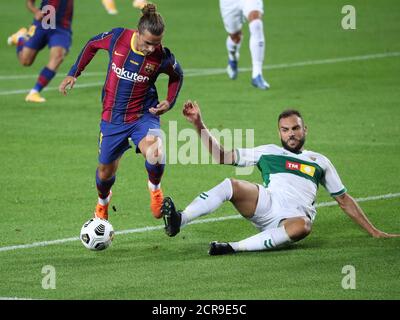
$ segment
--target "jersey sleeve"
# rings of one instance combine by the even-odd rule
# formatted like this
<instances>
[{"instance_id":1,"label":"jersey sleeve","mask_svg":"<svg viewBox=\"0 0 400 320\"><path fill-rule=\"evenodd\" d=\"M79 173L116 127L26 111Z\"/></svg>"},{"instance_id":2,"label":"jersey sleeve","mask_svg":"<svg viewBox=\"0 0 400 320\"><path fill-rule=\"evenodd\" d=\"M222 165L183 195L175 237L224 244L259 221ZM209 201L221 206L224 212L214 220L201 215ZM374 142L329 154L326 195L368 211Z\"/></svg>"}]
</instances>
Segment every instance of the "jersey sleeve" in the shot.
<instances>
[{"instance_id":1,"label":"jersey sleeve","mask_svg":"<svg viewBox=\"0 0 400 320\"><path fill-rule=\"evenodd\" d=\"M175 103L183 83L183 73L182 68L168 48L164 48L165 53L165 57L163 62L160 68L160 73L166 73L169 77L168 87L167 100L170 105L170 110L174 105Z\"/></svg>"},{"instance_id":2,"label":"jersey sleeve","mask_svg":"<svg viewBox=\"0 0 400 320\"><path fill-rule=\"evenodd\" d=\"M260 159L262 155L268 152L268 145L262 145L264 146L260 146L253 148L236 148L235 150L236 160L234 164L236 166L242 167L253 166L257 164Z\"/></svg>"},{"instance_id":3,"label":"jersey sleeve","mask_svg":"<svg viewBox=\"0 0 400 320\"><path fill-rule=\"evenodd\" d=\"M336 197L341 195L345 193L347 190L345 186L343 184L335 168L331 162L330 160L325 157L326 165L326 170L325 170L323 179L322 179L321 183L330 194L332 197Z\"/></svg>"},{"instance_id":4,"label":"jersey sleeve","mask_svg":"<svg viewBox=\"0 0 400 320\"><path fill-rule=\"evenodd\" d=\"M90 62L100 48L101 49L108 50L111 42L112 37L114 33L114 30L102 33L92 38L88 41L78 57L75 63L71 68L67 76L74 76L76 79Z\"/></svg>"}]
</instances>

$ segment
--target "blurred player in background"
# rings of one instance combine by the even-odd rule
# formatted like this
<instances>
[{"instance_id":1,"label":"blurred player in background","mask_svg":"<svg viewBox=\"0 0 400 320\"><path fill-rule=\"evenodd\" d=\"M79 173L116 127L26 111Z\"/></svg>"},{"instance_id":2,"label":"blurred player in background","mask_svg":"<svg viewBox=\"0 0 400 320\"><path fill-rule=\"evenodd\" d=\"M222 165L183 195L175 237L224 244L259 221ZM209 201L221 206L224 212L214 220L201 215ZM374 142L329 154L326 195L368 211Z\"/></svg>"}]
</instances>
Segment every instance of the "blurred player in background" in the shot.
<instances>
[{"instance_id":1,"label":"blurred player in background","mask_svg":"<svg viewBox=\"0 0 400 320\"><path fill-rule=\"evenodd\" d=\"M102 3L107 12L111 15L119 14L118 13L118 9L117 11L116 5L114 0L102 0ZM134 0L132 3L133 7L141 9L147 4L147 1L145 0Z\"/></svg>"},{"instance_id":2,"label":"blurred player in background","mask_svg":"<svg viewBox=\"0 0 400 320\"><path fill-rule=\"evenodd\" d=\"M105 83L102 92L102 101L103 107L99 141L99 163L96 173L96 182L98 193L98 203L95 210L95 216L101 218L108 219L108 208L111 196L111 188L114 183L119 161L124 152L130 148L129 137L136 146L136 152L141 152L146 159L145 166L148 173L148 184L151 201L150 205L153 215L157 218L161 217L160 209L163 198L160 181L164 171L165 163L161 148L160 129L160 115L170 110L175 103L183 81L183 74L180 66L169 49L163 47L161 43L164 33L164 22L155 5L149 3L142 10L143 14L139 21L137 30L121 28L116 28L98 35L91 39L85 46L68 75L60 85L59 89L65 96L67 87L72 88L77 78L90 62L100 48L109 52L110 59ZM155 82L160 73L169 75L168 90L166 99L159 102Z\"/></svg>"},{"instance_id":3,"label":"blurred player in background","mask_svg":"<svg viewBox=\"0 0 400 320\"><path fill-rule=\"evenodd\" d=\"M161 212L165 216L166 232L169 236L174 236L179 233L181 227L186 225L195 219L214 211L227 201L231 202L240 214L258 228L260 232L248 238L234 242L210 242L209 255L217 255L233 253L243 251L252 251L271 250L278 247L284 247L309 235L316 215L315 203L319 184L323 186L337 202L342 210L357 224L375 238L399 237L399 234L388 234L376 228L368 219L358 204L347 192L334 166L324 155L304 149L307 131L300 113L292 109L282 112L278 118L278 129L282 147L272 144L245 149L225 150L211 134L202 120L199 106L189 100L184 106L183 112L187 120L191 122L214 158L220 163L241 166L257 166L261 172L264 185L251 183L243 180L227 179L207 192L202 193L182 211L177 211L170 197L165 197Z\"/></svg>"},{"instance_id":4,"label":"blurred player in background","mask_svg":"<svg viewBox=\"0 0 400 320\"><path fill-rule=\"evenodd\" d=\"M37 53L47 45L50 50L50 55L48 64L41 71L36 83L24 100L28 102L45 102L46 100L39 93L45 88L55 75L58 69L68 52L72 42L72 32L71 28L74 0L42 0L41 4L38 9L35 5L35 0L27 0L26 3L28 9L33 13L34 17L33 23L28 30L26 28L22 28L8 38L8 44L17 46L17 56L20 63L24 66L31 66L35 60ZM55 17L55 24L52 23Z\"/></svg>"},{"instance_id":5,"label":"blurred player in background","mask_svg":"<svg viewBox=\"0 0 400 320\"><path fill-rule=\"evenodd\" d=\"M254 87L264 90L269 89L269 84L264 80L262 72L265 50L265 41L262 17L263 15L263 0L220 0L220 9L224 25L226 30L229 34L226 41L226 45L228 53L228 62L227 71L229 78L233 80L237 78L238 74L238 64L243 35L242 34L243 23L246 19L249 23L250 38L249 43L252 62L252 78L251 82Z\"/></svg>"}]
</instances>

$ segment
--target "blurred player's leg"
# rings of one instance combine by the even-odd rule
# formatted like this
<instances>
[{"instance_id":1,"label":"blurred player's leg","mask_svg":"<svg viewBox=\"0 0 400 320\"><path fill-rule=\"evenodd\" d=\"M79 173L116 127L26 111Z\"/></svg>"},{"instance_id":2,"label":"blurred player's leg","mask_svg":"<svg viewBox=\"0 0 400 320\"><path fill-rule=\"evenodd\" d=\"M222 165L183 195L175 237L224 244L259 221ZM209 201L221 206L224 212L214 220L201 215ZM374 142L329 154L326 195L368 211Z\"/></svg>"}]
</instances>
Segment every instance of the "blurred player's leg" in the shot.
<instances>
[{"instance_id":1,"label":"blurred player's leg","mask_svg":"<svg viewBox=\"0 0 400 320\"><path fill-rule=\"evenodd\" d=\"M18 50L18 47L23 46L24 43L26 39L28 31L27 28L23 27L24 28L21 28L15 33L8 37L7 41L8 45L12 45L17 46L17 48ZM19 50L20 51L22 48L19 49Z\"/></svg>"},{"instance_id":2,"label":"blurred player's leg","mask_svg":"<svg viewBox=\"0 0 400 320\"><path fill-rule=\"evenodd\" d=\"M40 91L46 86L55 75L56 73L55 71L48 68L49 67L44 67L41 71L35 85L30 91L27 96L26 95L25 101L30 102L35 102L39 103L44 102L47 100L40 95Z\"/></svg>"},{"instance_id":3,"label":"blurred player's leg","mask_svg":"<svg viewBox=\"0 0 400 320\"><path fill-rule=\"evenodd\" d=\"M50 50L50 58L49 62L46 67L42 69L35 85L31 90L25 99L28 102L45 102L46 100L42 97L41 97L40 93L48 84L54 77L58 68L63 61L66 54L66 49L62 47L52 47Z\"/></svg>"},{"instance_id":4,"label":"blurred player's leg","mask_svg":"<svg viewBox=\"0 0 400 320\"><path fill-rule=\"evenodd\" d=\"M238 33L232 34L227 37L226 44L228 55L228 62L227 71L229 78L233 80L237 78L238 72L238 64L240 53L240 49L242 38L242 33L240 32L236 32Z\"/></svg>"},{"instance_id":5,"label":"blurred player's leg","mask_svg":"<svg viewBox=\"0 0 400 320\"><path fill-rule=\"evenodd\" d=\"M250 43L249 41L251 55L252 59L252 84L256 87L264 90L269 89L269 85L263 78L262 73L262 69L264 58L265 46L265 42L263 28L263 23L261 19L255 19L249 23L250 35Z\"/></svg>"},{"instance_id":6,"label":"blurred player's leg","mask_svg":"<svg viewBox=\"0 0 400 320\"><path fill-rule=\"evenodd\" d=\"M233 80L237 78L238 72L238 63L240 52L240 47L242 39L242 33L243 17L242 15L240 1L234 0L220 0L220 11L221 15L224 25L224 27L228 35L226 42L226 46L228 54L228 62L227 71L229 78Z\"/></svg>"},{"instance_id":7,"label":"blurred player's leg","mask_svg":"<svg viewBox=\"0 0 400 320\"><path fill-rule=\"evenodd\" d=\"M264 60L265 48L265 38L264 34L262 17L263 13L262 1L254 0L247 3L244 8L244 12L246 15L249 22L250 39L249 43L250 51L252 59L252 84L257 88L265 90L269 89L269 85L264 79L262 73L262 69Z\"/></svg>"},{"instance_id":8,"label":"blurred player's leg","mask_svg":"<svg viewBox=\"0 0 400 320\"><path fill-rule=\"evenodd\" d=\"M102 3L107 12L111 15L119 14L118 13L114 0L102 0Z\"/></svg>"},{"instance_id":9,"label":"blurred player's leg","mask_svg":"<svg viewBox=\"0 0 400 320\"><path fill-rule=\"evenodd\" d=\"M27 47L25 46L26 42L31 38L30 34L26 28L21 28L15 33L9 37L7 43L11 46L16 45L16 51L18 59L23 66L31 66L34 61L38 52L38 50L34 48Z\"/></svg>"},{"instance_id":10,"label":"blurred player's leg","mask_svg":"<svg viewBox=\"0 0 400 320\"><path fill-rule=\"evenodd\" d=\"M31 35L33 35L34 31L31 31L29 35L27 28L22 28L8 38L8 45L16 45L17 55L20 62L23 66L29 66L33 63L38 52L38 50L28 47L24 47L27 41ZM45 102L45 99L40 96L39 92L44 85L48 83L47 78L51 79L55 75L50 71L45 68L41 72L38 79L37 83L34 89L32 89L25 99L26 101L37 102ZM40 89L36 89L43 83Z\"/></svg>"}]
</instances>

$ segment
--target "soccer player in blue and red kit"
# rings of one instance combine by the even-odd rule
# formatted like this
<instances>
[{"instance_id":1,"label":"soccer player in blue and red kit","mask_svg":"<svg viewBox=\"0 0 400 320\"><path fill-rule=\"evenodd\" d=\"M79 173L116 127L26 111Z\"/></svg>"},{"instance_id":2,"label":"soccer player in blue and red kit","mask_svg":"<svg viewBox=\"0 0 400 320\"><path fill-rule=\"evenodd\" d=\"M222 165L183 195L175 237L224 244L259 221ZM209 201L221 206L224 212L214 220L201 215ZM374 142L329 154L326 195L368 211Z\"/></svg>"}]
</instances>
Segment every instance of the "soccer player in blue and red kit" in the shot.
<instances>
[{"instance_id":1,"label":"soccer player in blue and red kit","mask_svg":"<svg viewBox=\"0 0 400 320\"><path fill-rule=\"evenodd\" d=\"M60 66L68 52L72 42L72 34L71 25L72 21L74 0L42 0L41 4L38 9L35 5L35 0L26 0L27 7L34 15L34 20L29 30L22 28L8 38L8 45L16 45L18 61L24 66L31 66L35 60L37 53L47 45L50 49L50 55L48 63L41 71L35 85L25 98L26 102L45 102L46 100L39 93L45 88L55 75L59 66Z\"/></svg>"},{"instance_id":2,"label":"soccer player in blue and red kit","mask_svg":"<svg viewBox=\"0 0 400 320\"><path fill-rule=\"evenodd\" d=\"M154 4L147 4L142 10L143 14L138 23L138 30L119 28L114 29L96 36L87 43L67 76L60 85L59 89L65 96L67 88L72 88L77 78L89 63L99 49L107 50L110 57L106 79L102 92L102 100L103 106L99 142L99 163L96 173L96 183L99 197L95 212L96 217L108 219L108 208L111 196L111 188L115 181L115 176L120 158L125 151L130 148L129 137L136 146L136 152L141 152L146 159L145 166L148 173L148 183L151 199L150 207L155 218L161 218L160 210L163 198L160 182L164 169L164 161L161 148L160 129L160 115L171 109L175 103L183 81L183 74L180 66L169 49L163 47L161 43L164 31L164 23ZM167 98L159 103L155 83L160 73L166 73L169 77Z\"/></svg>"}]
</instances>

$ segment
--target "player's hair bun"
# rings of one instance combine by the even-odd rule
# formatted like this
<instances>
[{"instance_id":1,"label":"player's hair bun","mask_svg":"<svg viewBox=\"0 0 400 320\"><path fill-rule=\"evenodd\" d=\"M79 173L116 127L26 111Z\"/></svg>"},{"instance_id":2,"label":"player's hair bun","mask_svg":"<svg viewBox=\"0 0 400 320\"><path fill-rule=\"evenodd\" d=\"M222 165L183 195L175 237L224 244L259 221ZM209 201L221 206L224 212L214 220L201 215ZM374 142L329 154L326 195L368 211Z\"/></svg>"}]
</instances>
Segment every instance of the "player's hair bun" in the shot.
<instances>
[{"instance_id":1,"label":"player's hair bun","mask_svg":"<svg viewBox=\"0 0 400 320\"><path fill-rule=\"evenodd\" d=\"M148 3L142 10L142 15L138 23L138 29L140 34L145 34L143 33L147 30L153 35L159 36L163 34L165 26L164 27L164 22L160 14L156 10L156 5L151 3Z\"/></svg>"},{"instance_id":2,"label":"player's hair bun","mask_svg":"<svg viewBox=\"0 0 400 320\"><path fill-rule=\"evenodd\" d=\"M149 16L155 14L156 14L157 10L156 9L156 5L151 3L146 4L143 8L142 11L143 16Z\"/></svg>"}]
</instances>

